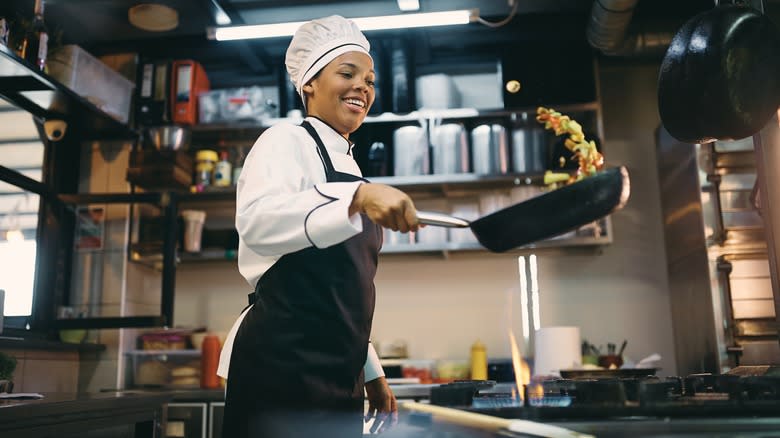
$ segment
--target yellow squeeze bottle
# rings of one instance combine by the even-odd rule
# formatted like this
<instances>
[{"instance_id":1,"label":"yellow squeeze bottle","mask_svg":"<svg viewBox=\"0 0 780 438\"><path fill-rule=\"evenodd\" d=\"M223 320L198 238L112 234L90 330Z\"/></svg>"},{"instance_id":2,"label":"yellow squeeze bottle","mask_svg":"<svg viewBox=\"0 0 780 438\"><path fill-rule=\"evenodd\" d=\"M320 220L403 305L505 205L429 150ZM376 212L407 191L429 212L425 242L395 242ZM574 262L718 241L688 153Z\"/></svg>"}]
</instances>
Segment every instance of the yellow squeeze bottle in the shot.
<instances>
[{"instance_id":1,"label":"yellow squeeze bottle","mask_svg":"<svg viewBox=\"0 0 780 438\"><path fill-rule=\"evenodd\" d=\"M487 357L485 345L478 340L472 345L470 358L471 366L471 380L487 380Z\"/></svg>"}]
</instances>

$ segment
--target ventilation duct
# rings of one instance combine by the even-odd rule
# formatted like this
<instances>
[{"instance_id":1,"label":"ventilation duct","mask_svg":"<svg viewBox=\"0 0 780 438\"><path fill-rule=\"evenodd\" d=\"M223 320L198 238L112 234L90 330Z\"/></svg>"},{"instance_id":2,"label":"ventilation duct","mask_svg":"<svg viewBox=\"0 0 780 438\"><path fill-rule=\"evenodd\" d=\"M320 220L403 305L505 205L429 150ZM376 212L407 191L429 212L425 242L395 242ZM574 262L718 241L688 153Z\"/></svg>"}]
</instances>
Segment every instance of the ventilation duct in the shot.
<instances>
[{"instance_id":1,"label":"ventilation duct","mask_svg":"<svg viewBox=\"0 0 780 438\"><path fill-rule=\"evenodd\" d=\"M595 0L592 7L591 14L587 30L587 38L592 47L596 48L606 55L615 56L663 56L675 33L667 31L656 32L647 30L628 32L629 25L632 19L638 0Z\"/></svg>"}]
</instances>

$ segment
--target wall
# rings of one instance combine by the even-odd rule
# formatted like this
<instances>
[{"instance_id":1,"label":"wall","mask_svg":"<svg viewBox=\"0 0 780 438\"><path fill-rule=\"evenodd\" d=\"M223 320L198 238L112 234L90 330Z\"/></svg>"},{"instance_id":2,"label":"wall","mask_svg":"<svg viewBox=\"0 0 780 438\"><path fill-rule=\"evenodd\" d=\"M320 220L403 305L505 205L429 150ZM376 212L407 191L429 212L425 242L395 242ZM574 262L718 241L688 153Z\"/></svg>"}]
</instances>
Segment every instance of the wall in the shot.
<instances>
[{"instance_id":1,"label":"wall","mask_svg":"<svg viewBox=\"0 0 780 438\"><path fill-rule=\"evenodd\" d=\"M626 207L613 215L614 243L597 252L574 250L554 255L538 254L541 326L579 325L583 337L597 345L628 340L626 355L637 360L656 351L663 357L661 375L676 375L655 154L654 131L659 123L656 104L657 66L616 66L602 68L600 75L605 133L604 150L609 165L627 165L631 176L632 196ZM452 254L448 257L412 255L388 255L381 258L376 283L378 293L373 338L381 344L401 340L407 341L411 355L420 358L466 358L471 344L478 339L485 343L490 357L507 357L510 353L507 329L509 322L508 300L518 303L518 255L497 255L480 252ZM204 326L219 331L227 330L246 303L246 295L250 290L233 263L180 266L177 273L177 293L175 315L177 325ZM518 339L522 339L517 305L513 305L512 327ZM526 355L532 352L530 346L523 346Z\"/></svg>"},{"instance_id":2,"label":"wall","mask_svg":"<svg viewBox=\"0 0 780 438\"><path fill-rule=\"evenodd\" d=\"M17 364L12 378L14 385L13 392L17 393L38 392L77 392L79 377L79 353L75 351L54 351L15 349L3 349L2 352L16 358Z\"/></svg>"}]
</instances>

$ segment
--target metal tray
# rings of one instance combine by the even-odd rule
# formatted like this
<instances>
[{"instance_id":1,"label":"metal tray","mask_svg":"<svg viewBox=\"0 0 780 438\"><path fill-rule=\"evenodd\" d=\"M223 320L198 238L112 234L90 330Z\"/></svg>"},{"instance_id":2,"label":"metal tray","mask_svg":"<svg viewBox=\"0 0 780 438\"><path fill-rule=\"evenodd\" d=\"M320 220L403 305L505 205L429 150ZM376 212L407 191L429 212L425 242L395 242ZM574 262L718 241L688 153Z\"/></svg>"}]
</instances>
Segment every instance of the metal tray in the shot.
<instances>
[{"instance_id":1,"label":"metal tray","mask_svg":"<svg viewBox=\"0 0 780 438\"><path fill-rule=\"evenodd\" d=\"M655 375L658 369L656 368L627 368L623 369L588 369L566 370L560 370L561 377L568 379L593 379L616 378L637 378Z\"/></svg>"}]
</instances>

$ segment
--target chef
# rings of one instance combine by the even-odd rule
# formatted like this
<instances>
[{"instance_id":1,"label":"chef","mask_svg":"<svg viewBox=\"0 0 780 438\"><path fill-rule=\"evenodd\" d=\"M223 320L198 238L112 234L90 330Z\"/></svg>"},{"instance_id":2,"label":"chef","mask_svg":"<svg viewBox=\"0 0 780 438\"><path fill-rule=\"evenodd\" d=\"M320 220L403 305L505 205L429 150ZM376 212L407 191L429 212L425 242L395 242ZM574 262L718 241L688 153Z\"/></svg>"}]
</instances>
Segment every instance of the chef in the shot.
<instances>
[{"instance_id":1,"label":"chef","mask_svg":"<svg viewBox=\"0 0 780 438\"><path fill-rule=\"evenodd\" d=\"M303 101L307 116L300 125L280 123L264 131L247 156L237 184L236 226L239 236L238 269L254 289L249 305L232 327L221 354L219 374L227 379L223 437L360 437L363 429L364 389L370 406L364 420L374 419L373 429L381 429L397 421L396 401L369 340L375 301L374 279L384 227L403 232L416 231L419 227L413 202L406 194L389 186L367 183L355 161L349 135L362 124L373 102L375 74L368 41L354 23L337 15L305 22L294 35L286 53L285 64L290 77Z\"/></svg>"}]
</instances>

